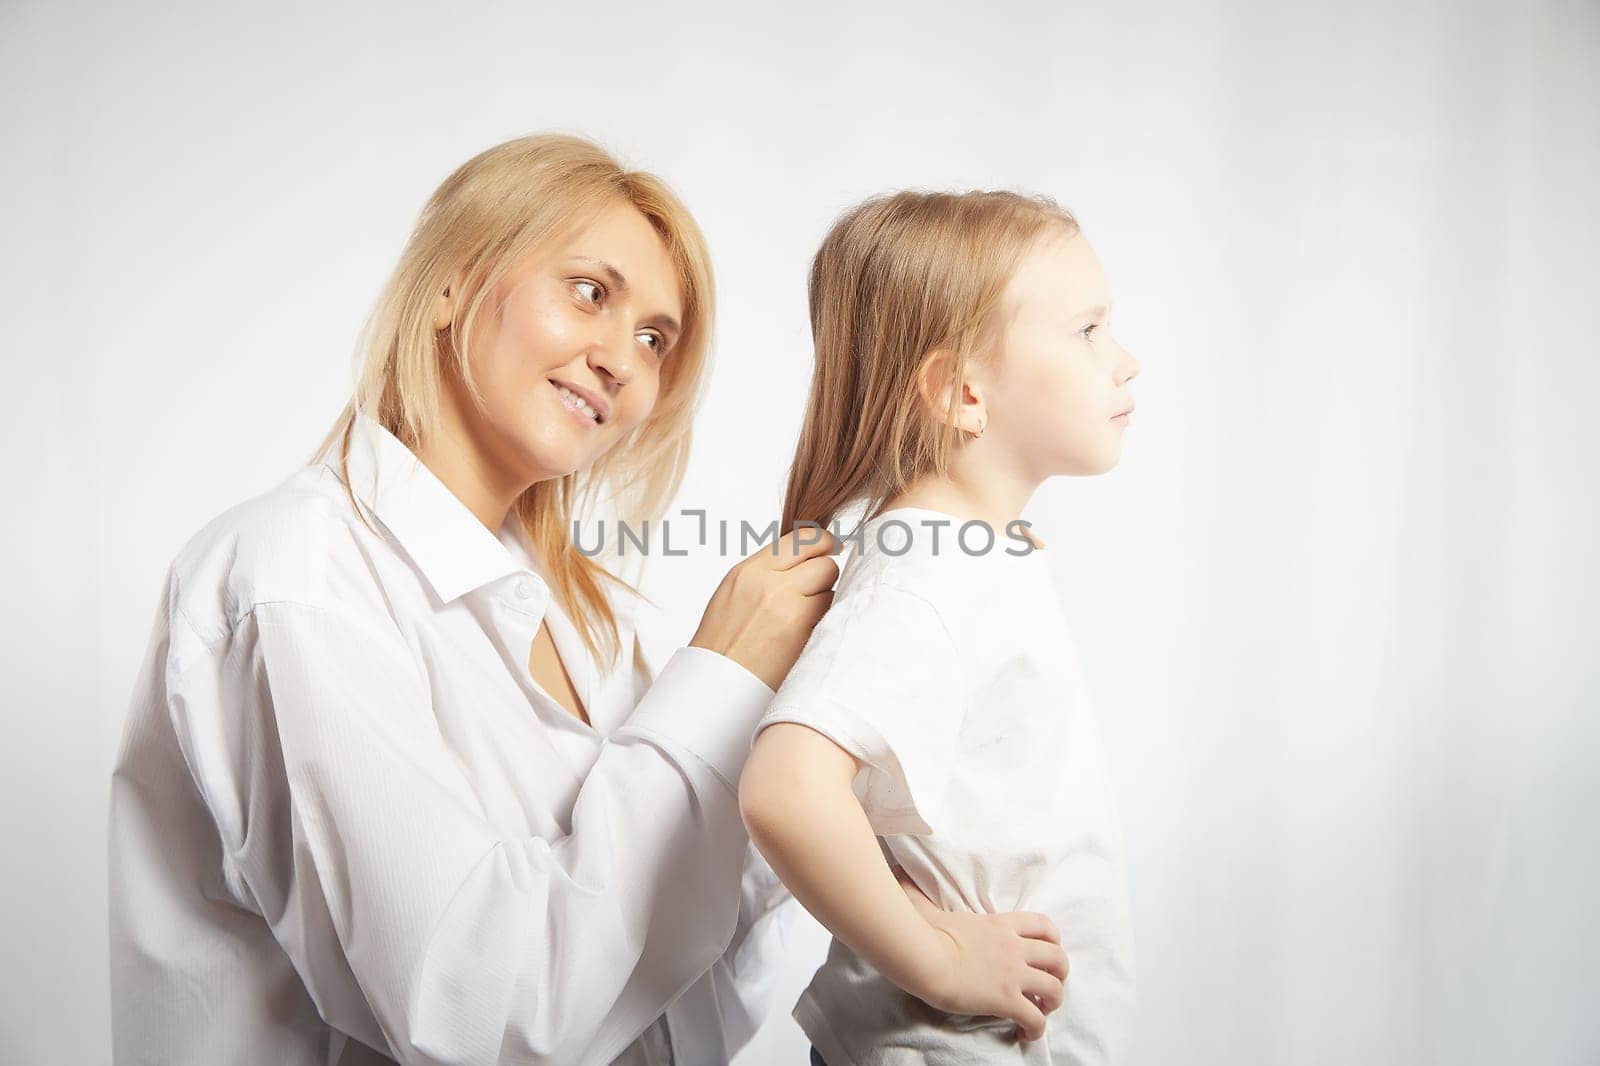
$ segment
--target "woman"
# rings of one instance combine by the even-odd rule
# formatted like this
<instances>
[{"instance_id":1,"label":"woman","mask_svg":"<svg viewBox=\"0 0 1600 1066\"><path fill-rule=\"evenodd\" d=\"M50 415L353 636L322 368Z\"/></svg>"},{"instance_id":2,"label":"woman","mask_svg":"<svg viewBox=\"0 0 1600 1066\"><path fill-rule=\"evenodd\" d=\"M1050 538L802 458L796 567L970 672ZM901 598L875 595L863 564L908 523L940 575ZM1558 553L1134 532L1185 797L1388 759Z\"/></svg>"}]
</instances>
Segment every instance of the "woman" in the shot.
<instances>
[{"instance_id":1,"label":"woman","mask_svg":"<svg viewBox=\"0 0 1600 1066\"><path fill-rule=\"evenodd\" d=\"M365 368L353 398L315 462L272 491L223 513L191 540L172 564L114 773L110 841L112 987L116 1062L177 1064L725 1062L761 1020L787 896L747 842L735 791L756 721L831 599L833 538L755 552L720 583L691 642L654 672L634 640L639 594L577 551L569 533L579 502L609 491L622 517L657 514L684 474L693 406L704 375L713 306L711 265L699 229L669 189L576 137L534 136L495 147L464 164L431 197L367 328Z\"/></svg>"}]
</instances>

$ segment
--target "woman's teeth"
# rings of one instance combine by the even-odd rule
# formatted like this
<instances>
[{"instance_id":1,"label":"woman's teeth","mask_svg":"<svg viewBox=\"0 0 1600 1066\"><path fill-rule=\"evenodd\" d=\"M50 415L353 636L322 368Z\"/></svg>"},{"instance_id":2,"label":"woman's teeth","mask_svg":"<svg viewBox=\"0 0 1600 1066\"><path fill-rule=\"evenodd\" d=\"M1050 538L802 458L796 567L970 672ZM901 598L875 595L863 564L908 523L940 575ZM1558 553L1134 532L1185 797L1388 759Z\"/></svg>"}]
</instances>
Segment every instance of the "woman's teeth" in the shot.
<instances>
[{"instance_id":1,"label":"woman's teeth","mask_svg":"<svg viewBox=\"0 0 1600 1066\"><path fill-rule=\"evenodd\" d=\"M588 403L569 389L563 386L557 386L564 403L571 409L577 411L598 422L598 412Z\"/></svg>"}]
</instances>

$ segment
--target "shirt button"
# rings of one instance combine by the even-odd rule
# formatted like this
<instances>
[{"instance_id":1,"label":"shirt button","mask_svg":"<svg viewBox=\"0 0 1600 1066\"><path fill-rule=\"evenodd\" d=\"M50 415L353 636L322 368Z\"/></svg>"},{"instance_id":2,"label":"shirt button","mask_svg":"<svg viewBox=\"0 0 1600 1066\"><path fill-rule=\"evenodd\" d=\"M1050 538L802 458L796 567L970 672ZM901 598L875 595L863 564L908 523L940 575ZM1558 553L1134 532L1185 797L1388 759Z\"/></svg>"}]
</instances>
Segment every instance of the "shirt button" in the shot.
<instances>
[{"instance_id":1,"label":"shirt button","mask_svg":"<svg viewBox=\"0 0 1600 1066\"><path fill-rule=\"evenodd\" d=\"M532 582L525 578L520 580L516 583L514 591L517 598L524 600L531 599L534 595L534 587Z\"/></svg>"}]
</instances>

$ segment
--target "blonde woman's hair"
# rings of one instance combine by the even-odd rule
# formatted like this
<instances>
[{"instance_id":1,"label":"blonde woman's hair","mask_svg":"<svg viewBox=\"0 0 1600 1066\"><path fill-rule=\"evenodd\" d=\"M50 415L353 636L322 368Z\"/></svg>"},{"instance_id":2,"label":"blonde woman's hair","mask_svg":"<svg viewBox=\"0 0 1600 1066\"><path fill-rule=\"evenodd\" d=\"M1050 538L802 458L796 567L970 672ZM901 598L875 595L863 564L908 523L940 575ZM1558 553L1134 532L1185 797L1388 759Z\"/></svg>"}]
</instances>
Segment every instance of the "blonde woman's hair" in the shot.
<instances>
[{"instance_id":1,"label":"blonde woman's hair","mask_svg":"<svg viewBox=\"0 0 1600 1066\"><path fill-rule=\"evenodd\" d=\"M815 366L808 403L787 486L780 530L786 534L804 520L828 527L844 509L864 500L870 513L924 475L945 473L961 430L953 425L961 390L952 387L944 420L934 419L920 396L918 381L927 360L943 381L960 382L971 365L994 357L1001 332L996 315L1005 287L1027 247L1050 226L1077 232L1075 217L1048 197L984 190L961 193L904 191L872 198L847 211L831 228L813 259L808 282Z\"/></svg>"},{"instance_id":2,"label":"blonde woman's hair","mask_svg":"<svg viewBox=\"0 0 1600 1066\"><path fill-rule=\"evenodd\" d=\"M618 628L603 585L609 582L634 592L633 586L578 551L571 534L574 516L604 494L620 520L632 523L659 516L682 482L691 446L691 421L708 369L715 296L711 262L703 234L680 199L655 175L627 169L596 143L566 134L538 134L496 145L462 164L431 195L364 329L359 348L362 366L353 396L316 453L322 456L336 442L349 493L348 455L357 415L366 411L415 452L440 430L440 386L447 369L459 374L474 402L481 402L467 346L479 314L499 312L489 303L500 281L523 260L579 229L616 203L628 204L640 211L661 237L675 267L683 301L680 337L662 367L660 387L651 413L586 470L531 485L512 506L591 654L614 663L620 650ZM453 321L437 333L431 324L436 298L452 283Z\"/></svg>"}]
</instances>

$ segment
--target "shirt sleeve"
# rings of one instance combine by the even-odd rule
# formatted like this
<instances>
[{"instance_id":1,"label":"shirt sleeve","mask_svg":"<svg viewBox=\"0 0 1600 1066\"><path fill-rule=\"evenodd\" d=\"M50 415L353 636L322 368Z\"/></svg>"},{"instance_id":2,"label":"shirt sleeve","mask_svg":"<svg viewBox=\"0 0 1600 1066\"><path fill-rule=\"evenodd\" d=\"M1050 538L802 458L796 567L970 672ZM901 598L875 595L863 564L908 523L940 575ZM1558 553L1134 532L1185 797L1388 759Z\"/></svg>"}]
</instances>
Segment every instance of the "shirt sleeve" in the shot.
<instances>
[{"instance_id":1,"label":"shirt sleeve","mask_svg":"<svg viewBox=\"0 0 1600 1066\"><path fill-rule=\"evenodd\" d=\"M747 1045L777 1005L777 997L789 968L788 961L793 929L799 914L799 905L752 843L748 848L744 873L741 882L739 918L731 944L710 970L723 1034L723 1045L731 1058Z\"/></svg>"},{"instance_id":2,"label":"shirt sleeve","mask_svg":"<svg viewBox=\"0 0 1600 1066\"><path fill-rule=\"evenodd\" d=\"M739 889L738 917L730 944L705 975L710 992L697 1000L706 1008L694 1010L685 1018L699 1024L717 1024L720 1030L717 1040L703 1034L680 1040L696 1054L731 1060L745 1047L776 1008L785 976L789 973L788 950L800 910L798 903L755 846L747 842ZM660 657L659 626L641 624L634 658L641 671L640 684L648 685ZM654 641L645 639L646 632L658 638ZM649 620L660 622L653 611ZM741 754L749 754L747 744Z\"/></svg>"},{"instance_id":3,"label":"shirt sleeve","mask_svg":"<svg viewBox=\"0 0 1600 1066\"><path fill-rule=\"evenodd\" d=\"M425 677L401 638L356 614L292 603L263 603L248 612L215 655L202 658L169 684L176 725L197 783L223 825L230 882L246 904L264 916L319 1007L360 996L378 1022L389 1054L402 1063L609 1063L726 951L739 918L741 873L747 850L735 789L752 726L772 691L744 667L705 649L682 648L667 662L626 723L605 740L575 800L568 834L551 839L497 833L440 733ZM291 854L249 830L257 820L288 819ZM232 734L214 723L231 717L242 732Z\"/></svg>"},{"instance_id":4,"label":"shirt sleeve","mask_svg":"<svg viewBox=\"0 0 1600 1066\"><path fill-rule=\"evenodd\" d=\"M860 590L825 614L755 731L780 721L796 722L821 732L864 763L854 788L875 833L928 835L934 832L957 752L968 701L961 656L946 624L932 602L908 590L881 582Z\"/></svg>"}]
</instances>

